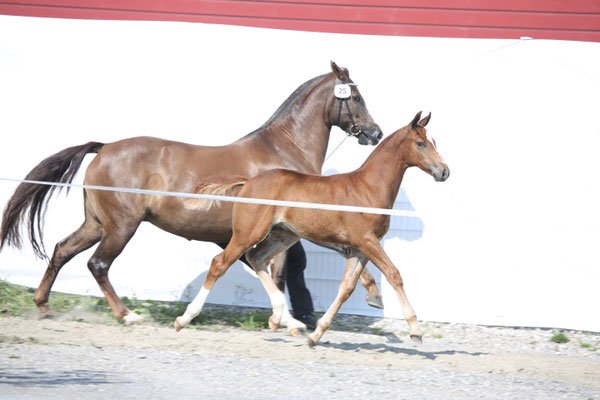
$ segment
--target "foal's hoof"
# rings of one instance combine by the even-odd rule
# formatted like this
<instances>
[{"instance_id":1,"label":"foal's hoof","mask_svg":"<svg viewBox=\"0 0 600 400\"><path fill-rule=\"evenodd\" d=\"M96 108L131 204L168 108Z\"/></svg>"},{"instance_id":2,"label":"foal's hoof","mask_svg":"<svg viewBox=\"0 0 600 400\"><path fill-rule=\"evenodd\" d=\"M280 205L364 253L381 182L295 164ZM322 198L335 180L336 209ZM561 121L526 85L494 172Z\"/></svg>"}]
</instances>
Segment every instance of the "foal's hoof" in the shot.
<instances>
[{"instance_id":1,"label":"foal's hoof","mask_svg":"<svg viewBox=\"0 0 600 400\"><path fill-rule=\"evenodd\" d=\"M410 337L414 343L418 344L422 344L423 343L421 335L415 335L411 334Z\"/></svg>"},{"instance_id":2,"label":"foal's hoof","mask_svg":"<svg viewBox=\"0 0 600 400\"><path fill-rule=\"evenodd\" d=\"M180 323L180 317L177 317L175 321L174 322L174 327L176 331L177 332L178 332L186 326Z\"/></svg>"},{"instance_id":3,"label":"foal's hoof","mask_svg":"<svg viewBox=\"0 0 600 400\"><path fill-rule=\"evenodd\" d=\"M312 337L315 334L312 334L308 336L307 341L308 346L312 349L313 348L317 345L318 341L317 339Z\"/></svg>"},{"instance_id":4,"label":"foal's hoof","mask_svg":"<svg viewBox=\"0 0 600 400\"><path fill-rule=\"evenodd\" d=\"M379 309L384 309L384 305L383 303L382 296L380 295L369 295L366 297L366 301L369 306Z\"/></svg>"}]
</instances>

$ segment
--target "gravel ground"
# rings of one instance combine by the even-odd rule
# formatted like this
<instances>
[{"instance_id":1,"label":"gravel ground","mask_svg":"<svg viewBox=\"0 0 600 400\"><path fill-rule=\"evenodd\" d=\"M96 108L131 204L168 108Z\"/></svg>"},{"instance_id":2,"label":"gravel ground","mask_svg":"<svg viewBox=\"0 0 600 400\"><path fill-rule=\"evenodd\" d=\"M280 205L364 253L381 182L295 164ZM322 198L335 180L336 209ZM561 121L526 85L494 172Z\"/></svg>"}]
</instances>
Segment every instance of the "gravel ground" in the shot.
<instances>
[{"instance_id":1,"label":"gravel ground","mask_svg":"<svg viewBox=\"0 0 600 400\"><path fill-rule=\"evenodd\" d=\"M64 320L42 320L23 318L0 318L0 399L112 399L217 398L242 399L259 398L340 399L376 396L380 399L507 399L600 399L600 349L600 334L568 331L569 343L557 344L548 341L554 331L539 329L521 329L477 326L460 324L423 323L425 334L423 346L414 345L407 336L404 321L340 316L336 324L355 331L333 330L325 334L322 343L312 350L307 347L305 338L290 336L284 332L250 331L226 327L213 327L209 329L185 329L177 334L172 328L144 325L131 327Z\"/></svg>"}]
</instances>

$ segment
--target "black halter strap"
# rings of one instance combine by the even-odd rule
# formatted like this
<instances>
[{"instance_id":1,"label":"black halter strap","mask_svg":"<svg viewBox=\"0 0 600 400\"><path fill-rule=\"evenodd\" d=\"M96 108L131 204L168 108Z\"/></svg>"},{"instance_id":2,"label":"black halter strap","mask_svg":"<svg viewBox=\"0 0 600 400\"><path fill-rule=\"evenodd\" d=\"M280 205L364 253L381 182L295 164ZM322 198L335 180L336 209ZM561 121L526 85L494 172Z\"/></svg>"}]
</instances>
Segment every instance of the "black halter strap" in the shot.
<instances>
[{"instance_id":1,"label":"black halter strap","mask_svg":"<svg viewBox=\"0 0 600 400\"><path fill-rule=\"evenodd\" d=\"M346 134L350 135L355 136L359 135L362 131L362 129L359 125L355 124L354 119L349 106L347 97L346 99L344 99L338 98L339 105L338 109L337 126L340 126L340 122L342 109L342 104L345 103L349 118L350 118L351 124L350 132Z\"/></svg>"}]
</instances>

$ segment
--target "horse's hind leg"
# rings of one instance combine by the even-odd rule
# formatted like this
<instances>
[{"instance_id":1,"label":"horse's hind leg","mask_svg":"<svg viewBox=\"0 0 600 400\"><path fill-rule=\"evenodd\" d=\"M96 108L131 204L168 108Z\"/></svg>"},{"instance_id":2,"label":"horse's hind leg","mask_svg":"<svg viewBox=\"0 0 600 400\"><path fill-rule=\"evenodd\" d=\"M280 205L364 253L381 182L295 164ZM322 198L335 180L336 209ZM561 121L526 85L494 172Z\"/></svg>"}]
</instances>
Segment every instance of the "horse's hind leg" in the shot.
<instances>
[{"instance_id":1,"label":"horse's hind leg","mask_svg":"<svg viewBox=\"0 0 600 400\"><path fill-rule=\"evenodd\" d=\"M61 268L76 255L89 248L99 241L101 236L102 230L101 225L92 218L86 218L82 226L55 246L54 252L42 280L35 293L33 300L44 316L49 313L48 300L51 288Z\"/></svg>"},{"instance_id":2,"label":"horse's hind leg","mask_svg":"<svg viewBox=\"0 0 600 400\"><path fill-rule=\"evenodd\" d=\"M361 274L367 261L363 256L349 258L345 271L343 279L339 287L337 296L325 314L318 320L316 329L313 333L309 335L308 342L309 347L314 347L319 341L323 335L329 328L335 316L343 304L350 296L354 290Z\"/></svg>"},{"instance_id":3,"label":"horse's hind leg","mask_svg":"<svg viewBox=\"0 0 600 400\"><path fill-rule=\"evenodd\" d=\"M115 291L109 280L108 275L109 268L116 257L121 253L123 249L135 232L139 224L139 220L137 223L132 222L125 227L120 227L104 224L104 231L99 245L88 262L88 267L103 292L108 303L117 319L123 319L128 324L142 322L142 318L137 314L129 310L118 296Z\"/></svg>"}]
</instances>

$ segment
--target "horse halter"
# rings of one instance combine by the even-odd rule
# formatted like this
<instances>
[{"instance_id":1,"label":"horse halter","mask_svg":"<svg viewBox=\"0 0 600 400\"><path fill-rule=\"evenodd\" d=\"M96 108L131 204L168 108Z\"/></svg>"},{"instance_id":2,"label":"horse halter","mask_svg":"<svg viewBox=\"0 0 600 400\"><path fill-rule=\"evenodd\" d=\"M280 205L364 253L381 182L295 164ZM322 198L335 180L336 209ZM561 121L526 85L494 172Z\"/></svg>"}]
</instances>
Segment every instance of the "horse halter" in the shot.
<instances>
[{"instance_id":1,"label":"horse halter","mask_svg":"<svg viewBox=\"0 0 600 400\"><path fill-rule=\"evenodd\" d=\"M358 86L354 83L348 83L342 84L338 79L334 92L339 104L338 111L337 121L336 125L340 127L340 122L343 103L344 105L345 103L348 114L351 123L350 132L346 132L348 136L359 136L362 132L362 127L356 124L349 106L348 101L351 97L351 91L350 86Z\"/></svg>"}]
</instances>

